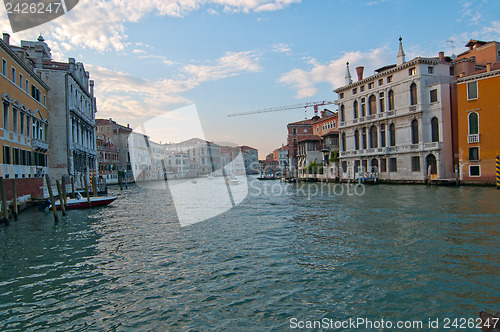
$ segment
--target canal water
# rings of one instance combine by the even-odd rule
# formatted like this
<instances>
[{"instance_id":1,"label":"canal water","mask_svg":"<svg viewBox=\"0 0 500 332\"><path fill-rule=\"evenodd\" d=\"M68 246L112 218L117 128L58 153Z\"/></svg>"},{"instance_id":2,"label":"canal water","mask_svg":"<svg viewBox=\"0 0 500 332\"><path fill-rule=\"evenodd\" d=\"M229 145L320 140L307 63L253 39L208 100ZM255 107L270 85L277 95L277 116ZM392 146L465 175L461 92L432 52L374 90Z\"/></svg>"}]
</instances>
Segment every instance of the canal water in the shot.
<instances>
[{"instance_id":1,"label":"canal water","mask_svg":"<svg viewBox=\"0 0 500 332\"><path fill-rule=\"evenodd\" d=\"M179 226L172 201L166 191L130 186L128 190L110 189L120 197L110 207L83 211L72 211L56 225L50 212L25 211L18 221L0 227L0 331L44 330L103 331L251 331L290 330L291 321L320 320L324 318L341 321L353 319L405 321L410 320L427 322L429 318L476 318L480 310L500 311L500 191L483 187L437 187L398 185L378 185L362 187L309 184L300 186L249 178L249 196L233 209L219 216L185 227Z\"/></svg>"}]
</instances>

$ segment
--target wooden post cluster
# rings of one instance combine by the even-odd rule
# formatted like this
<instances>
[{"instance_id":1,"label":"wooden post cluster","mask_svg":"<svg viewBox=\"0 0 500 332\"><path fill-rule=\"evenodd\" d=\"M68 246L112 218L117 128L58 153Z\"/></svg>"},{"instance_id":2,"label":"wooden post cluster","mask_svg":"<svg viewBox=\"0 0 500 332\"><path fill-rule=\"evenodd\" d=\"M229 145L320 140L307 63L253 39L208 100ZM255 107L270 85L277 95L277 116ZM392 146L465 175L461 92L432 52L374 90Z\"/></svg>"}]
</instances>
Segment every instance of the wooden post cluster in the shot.
<instances>
[{"instance_id":1,"label":"wooden post cluster","mask_svg":"<svg viewBox=\"0 0 500 332\"><path fill-rule=\"evenodd\" d=\"M55 222L58 222L59 220L58 218L55 199L53 195L52 188L50 182L50 178L48 174L45 175L47 187L49 194L50 199L53 213Z\"/></svg>"},{"instance_id":2,"label":"wooden post cluster","mask_svg":"<svg viewBox=\"0 0 500 332\"><path fill-rule=\"evenodd\" d=\"M8 208L7 204L5 188L4 181L3 177L0 177L0 192L2 203L2 212L5 223L8 223L9 216L8 212Z\"/></svg>"}]
</instances>

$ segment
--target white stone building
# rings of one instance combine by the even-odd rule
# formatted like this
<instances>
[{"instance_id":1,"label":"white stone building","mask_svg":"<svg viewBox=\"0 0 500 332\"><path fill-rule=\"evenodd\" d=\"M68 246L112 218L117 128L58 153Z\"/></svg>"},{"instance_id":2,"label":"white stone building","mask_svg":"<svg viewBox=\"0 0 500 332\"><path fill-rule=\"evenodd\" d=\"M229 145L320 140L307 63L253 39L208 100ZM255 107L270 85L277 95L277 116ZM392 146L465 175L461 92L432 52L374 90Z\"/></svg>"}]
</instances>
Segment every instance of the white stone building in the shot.
<instances>
[{"instance_id":1,"label":"white stone building","mask_svg":"<svg viewBox=\"0 0 500 332\"><path fill-rule=\"evenodd\" d=\"M358 81L352 82L347 63L346 85L334 90L338 97L340 144L341 180L356 180L359 176L363 178L375 176L379 179L393 181L426 181L428 174L431 179L449 179L454 177L452 134L451 91L453 84L452 61L441 52L437 58L418 57L406 62L400 38L400 47L396 64L383 67L375 71L374 75L363 78L363 67L357 67Z\"/></svg>"}]
</instances>

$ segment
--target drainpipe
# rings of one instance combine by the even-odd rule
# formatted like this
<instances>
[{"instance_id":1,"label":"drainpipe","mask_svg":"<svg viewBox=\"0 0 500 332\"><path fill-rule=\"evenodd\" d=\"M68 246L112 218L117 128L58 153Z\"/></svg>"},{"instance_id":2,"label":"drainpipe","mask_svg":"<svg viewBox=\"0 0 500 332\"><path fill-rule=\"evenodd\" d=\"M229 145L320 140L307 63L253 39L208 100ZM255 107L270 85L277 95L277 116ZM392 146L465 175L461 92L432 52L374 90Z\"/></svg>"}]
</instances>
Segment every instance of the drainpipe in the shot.
<instances>
[{"instance_id":1,"label":"drainpipe","mask_svg":"<svg viewBox=\"0 0 500 332\"><path fill-rule=\"evenodd\" d=\"M69 112L68 97L68 72L66 72L65 75L65 97L66 119L66 128L67 150L67 164L68 174L71 176L75 175L71 173L71 154L70 139L69 132L71 123L70 122Z\"/></svg>"}]
</instances>

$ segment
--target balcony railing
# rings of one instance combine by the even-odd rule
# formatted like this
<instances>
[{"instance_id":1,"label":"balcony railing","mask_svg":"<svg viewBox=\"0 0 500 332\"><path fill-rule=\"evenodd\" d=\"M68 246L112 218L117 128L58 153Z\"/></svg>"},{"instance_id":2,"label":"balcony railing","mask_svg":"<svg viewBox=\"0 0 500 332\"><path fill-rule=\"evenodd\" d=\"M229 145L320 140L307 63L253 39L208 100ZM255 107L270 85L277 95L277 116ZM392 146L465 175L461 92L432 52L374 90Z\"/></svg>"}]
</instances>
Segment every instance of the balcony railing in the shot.
<instances>
[{"instance_id":1,"label":"balcony railing","mask_svg":"<svg viewBox=\"0 0 500 332\"><path fill-rule=\"evenodd\" d=\"M472 135L468 135L468 142L469 144L474 143L479 143L480 141L479 134L470 134Z\"/></svg>"},{"instance_id":2,"label":"balcony railing","mask_svg":"<svg viewBox=\"0 0 500 332\"><path fill-rule=\"evenodd\" d=\"M48 143L43 141L39 139L32 139L31 142L33 148L43 150L48 150Z\"/></svg>"}]
</instances>

